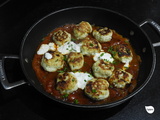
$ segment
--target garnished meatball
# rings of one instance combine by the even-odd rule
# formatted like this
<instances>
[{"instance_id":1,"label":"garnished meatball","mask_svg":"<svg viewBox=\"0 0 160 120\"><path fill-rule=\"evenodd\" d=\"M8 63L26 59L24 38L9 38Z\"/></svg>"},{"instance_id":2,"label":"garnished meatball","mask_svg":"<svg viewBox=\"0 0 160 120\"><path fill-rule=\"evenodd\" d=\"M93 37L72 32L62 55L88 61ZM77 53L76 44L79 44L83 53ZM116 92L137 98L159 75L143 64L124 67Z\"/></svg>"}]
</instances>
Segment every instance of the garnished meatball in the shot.
<instances>
[{"instance_id":1,"label":"garnished meatball","mask_svg":"<svg viewBox=\"0 0 160 120\"><path fill-rule=\"evenodd\" d=\"M51 52L48 54L50 54L49 58L45 55L47 54L44 54L41 61L41 65L45 71L52 72L54 72L58 70L59 69L63 68L64 64L64 56L59 52Z\"/></svg>"},{"instance_id":2,"label":"garnished meatball","mask_svg":"<svg viewBox=\"0 0 160 120\"><path fill-rule=\"evenodd\" d=\"M109 83L104 79L91 79L93 80L89 80L86 85L85 90L85 94L89 97L94 100L101 100L105 99L109 97L109 91L108 86L109 88Z\"/></svg>"},{"instance_id":3,"label":"garnished meatball","mask_svg":"<svg viewBox=\"0 0 160 120\"><path fill-rule=\"evenodd\" d=\"M133 55L127 44L120 44L115 46L114 47L115 53L114 58L118 59L119 60L123 63L128 63L132 61Z\"/></svg>"},{"instance_id":4,"label":"garnished meatball","mask_svg":"<svg viewBox=\"0 0 160 120\"><path fill-rule=\"evenodd\" d=\"M82 68L84 63L84 58L82 54L83 53L71 52L68 56L68 60L67 60L70 67L72 71L75 70Z\"/></svg>"},{"instance_id":5,"label":"garnished meatball","mask_svg":"<svg viewBox=\"0 0 160 120\"><path fill-rule=\"evenodd\" d=\"M94 76L98 78L107 78L112 75L113 72L115 68L113 64L111 62L103 60L99 60L97 61L93 64L92 69Z\"/></svg>"},{"instance_id":6,"label":"garnished meatball","mask_svg":"<svg viewBox=\"0 0 160 120\"><path fill-rule=\"evenodd\" d=\"M104 42L109 42L112 38L112 34L113 34L112 30L111 30L106 27L102 28L96 29L93 31L93 35L99 42L103 43Z\"/></svg>"},{"instance_id":7,"label":"garnished meatball","mask_svg":"<svg viewBox=\"0 0 160 120\"><path fill-rule=\"evenodd\" d=\"M97 52L98 54L101 50L101 45L100 44L97 40L93 39L89 39L88 38L84 39L81 43L82 47L81 45L81 51L83 55L88 55L86 56L95 55Z\"/></svg>"},{"instance_id":8,"label":"garnished meatball","mask_svg":"<svg viewBox=\"0 0 160 120\"><path fill-rule=\"evenodd\" d=\"M92 26L87 22L83 21L81 22L77 25L75 26L73 30L74 34L74 36L78 39L83 39L89 35L87 34L92 32Z\"/></svg>"},{"instance_id":9,"label":"garnished meatball","mask_svg":"<svg viewBox=\"0 0 160 120\"><path fill-rule=\"evenodd\" d=\"M67 72L63 73L59 73L57 77L57 85L56 89L60 91L61 94L69 94L77 90L78 88L77 84L77 80L71 73Z\"/></svg>"},{"instance_id":10,"label":"garnished meatball","mask_svg":"<svg viewBox=\"0 0 160 120\"><path fill-rule=\"evenodd\" d=\"M54 42L58 45L62 45L67 42L71 41L71 34L65 31L59 30L58 31L54 33L52 37Z\"/></svg>"},{"instance_id":11,"label":"garnished meatball","mask_svg":"<svg viewBox=\"0 0 160 120\"><path fill-rule=\"evenodd\" d=\"M110 81L108 82L118 88L125 88L126 85L131 83L132 75L128 72L125 71L121 69L115 71L114 72L111 77L110 77L108 81Z\"/></svg>"}]
</instances>

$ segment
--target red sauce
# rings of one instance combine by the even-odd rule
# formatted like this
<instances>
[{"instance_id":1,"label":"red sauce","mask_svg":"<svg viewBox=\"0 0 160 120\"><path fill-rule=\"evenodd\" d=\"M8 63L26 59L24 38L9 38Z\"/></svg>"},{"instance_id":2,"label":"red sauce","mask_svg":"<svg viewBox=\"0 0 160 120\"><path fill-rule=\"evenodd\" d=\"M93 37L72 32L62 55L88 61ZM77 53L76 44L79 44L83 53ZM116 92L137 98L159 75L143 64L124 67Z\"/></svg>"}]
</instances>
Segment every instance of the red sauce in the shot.
<instances>
[{"instance_id":1,"label":"red sauce","mask_svg":"<svg viewBox=\"0 0 160 120\"><path fill-rule=\"evenodd\" d=\"M96 101L92 100L85 95L83 90L79 89L68 96L66 98L63 94L62 96L58 90L56 90L56 78L58 74L58 72L48 72L43 69L40 64L42 56L43 55L37 55L36 53L33 59L32 65L38 79L46 91L47 92L54 96L55 98L60 99L67 102L75 103L76 99L78 102L78 104L88 104L86 105L100 104L113 102L119 100L123 98L133 91L136 86L137 82L137 78L139 69L140 61L140 57L137 55L136 54L134 50L129 43L130 42L125 42L128 40L114 31L113 36L111 41L106 43L102 43L102 49L106 52L107 52L110 46L118 44L124 44L122 43L128 44L133 54L133 59L130 64L130 66L126 71L132 74L133 76L132 80L130 85L127 85L124 89L120 89L112 87L109 87L110 95L108 98L100 101ZM43 38L43 40L37 49L38 50L41 44L46 44L50 42L52 42L52 36L54 32L60 29L64 30L72 34L73 37L73 30L74 24L70 25L66 25L62 27L60 27L56 29ZM84 56L84 62L85 60L84 66L79 70L86 72L92 73L91 69L94 62L92 57ZM117 62L115 65L116 68L122 68L122 67L124 64L120 62L117 61ZM90 37L94 37L91 35L87 36ZM64 67L68 67L67 65ZM95 27L92 28L95 29ZM81 41L76 41L79 42Z\"/></svg>"}]
</instances>

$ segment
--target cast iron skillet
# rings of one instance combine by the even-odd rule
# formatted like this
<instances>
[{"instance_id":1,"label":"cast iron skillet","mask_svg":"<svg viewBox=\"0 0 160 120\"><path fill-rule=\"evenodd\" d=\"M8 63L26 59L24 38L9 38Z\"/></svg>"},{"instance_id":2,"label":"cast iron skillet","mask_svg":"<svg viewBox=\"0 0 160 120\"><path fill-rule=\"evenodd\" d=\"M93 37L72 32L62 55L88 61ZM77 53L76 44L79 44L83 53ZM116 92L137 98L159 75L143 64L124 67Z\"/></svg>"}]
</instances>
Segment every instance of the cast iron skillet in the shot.
<instances>
[{"instance_id":1,"label":"cast iron skillet","mask_svg":"<svg viewBox=\"0 0 160 120\"><path fill-rule=\"evenodd\" d=\"M138 25L128 18L116 12L109 10L101 8L85 6L79 6L81 7L76 7L68 8L54 12L48 15L41 19L31 27L24 37L23 41L22 42L20 54L20 60L22 68L23 71L27 79L27 83L29 83L36 88L39 92L52 99L53 100L72 107L85 108L108 108L119 105L135 95L144 88L145 85L147 84L151 77L153 73L155 67L156 61L156 56L155 51L151 42L147 36L141 28L141 26L142 26L147 23L153 26L156 30L160 30L160 28L155 22L151 20L147 20L145 21L140 25ZM54 29L63 25L68 24L74 23L76 24L82 21L87 21L91 24L94 24L100 26L105 26L115 30L120 34L124 36L125 37L129 38L130 42L138 55L140 55L142 60L142 64L141 64L138 78L138 82L137 86L133 92L123 99L120 100L115 102L106 104L98 105L81 105L69 103L56 99L45 91L39 82L32 67L32 61L33 57L36 52L36 48L40 43L43 37L44 37ZM0 66L1 70L0 69L1 77L1 82L5 89L9 89L11 88L25 83L23 80L19 81L18 82L13 84L9 84L6 78L4 71L3 65L6 58L17 58L17 56L4 56L0 62ZM154 46L158 45L160 43L155 43Z\"/></svg>"}]
</instances>

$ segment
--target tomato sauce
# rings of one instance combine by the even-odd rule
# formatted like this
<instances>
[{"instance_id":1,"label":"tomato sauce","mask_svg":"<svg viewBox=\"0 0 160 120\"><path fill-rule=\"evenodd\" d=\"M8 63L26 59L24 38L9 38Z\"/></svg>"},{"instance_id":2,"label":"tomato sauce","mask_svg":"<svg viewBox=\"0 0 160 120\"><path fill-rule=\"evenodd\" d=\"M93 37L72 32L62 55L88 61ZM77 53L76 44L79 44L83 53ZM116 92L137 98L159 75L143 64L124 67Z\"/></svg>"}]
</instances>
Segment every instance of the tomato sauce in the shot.
<instances>
[{"instance_id":1,"label":"tomato sauce","mask_svg":"<svg viewBox=\"0 0 160 120\"><path fill-rule=\"evenodd\" d=\"M50 93L54 97L57 99L60 99L64 101L72 103L88 105L101 104L113 102L119 100L123 98L133 91L137 84L137 80L136 80L138 75L139 67L141 61L139 56L136 54L134 50L131 46L128 40L117 33L114 30L111 42L101 43L102 49L106 52L108 52L108 50L110 47L111 46L126 43L124 44L128 44L130 49L131 50L133 55L133 59L130 64L130 67L125 70L133 75L133 77L130 85L128 85L123 89L119 89L112 86L109 87L110 95L108 98L100 101L96 101L92 100L85 95L83 90L79 89L72 93L68 95L61 95L59 91L57 90L56 89L56 79L59 72L48 72L44 70L41 66L41 61L42 55L35 54L34 59L33 57L32 65L37 77L41 84L44 88L46 92ZM42 43L43 44L48 44L49 42L53 42L52 37L53 33L61 29L62 30L64 30L71 34L73 37L73 27L76 25L72 24L70 25L71 24L60 27L54 30L45 37L44 36L43 40L37 49L38 50ZM91 69L94 62L92 56L84 56L84 65L80 70L80 71L85 72L92 73L92 71ZM121 68L125 65L117 60L115 64L114 65L116 69ZM67 68L66 72L71 70L70 69L66 62L65 67ZM88 37L92 38L94 36L90 35ZM93 26L93 30L94 29L97 27ZM80 42L78 39L76 42Z\"/></svg>"}]
</instances>

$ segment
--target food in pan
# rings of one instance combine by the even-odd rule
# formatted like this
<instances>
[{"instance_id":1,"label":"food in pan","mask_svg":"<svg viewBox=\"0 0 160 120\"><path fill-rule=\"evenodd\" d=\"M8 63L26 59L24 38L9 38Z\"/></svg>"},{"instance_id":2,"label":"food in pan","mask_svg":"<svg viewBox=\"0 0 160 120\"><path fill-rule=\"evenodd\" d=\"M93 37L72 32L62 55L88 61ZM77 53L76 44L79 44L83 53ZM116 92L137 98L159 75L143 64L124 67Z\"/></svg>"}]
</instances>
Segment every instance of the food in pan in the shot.
<instances>
[{"instance_id":1,"label":"food in pan","mask_svg":"<svg viewBox=\"0 0 160 120\"><path fill-rule=\"evenodd\" d=\"M111 76L115 68L114 67L113 63L110 62L106 60L99 60L95 62L92 67L92 71L95 77L98 78L106 78L106 79Z\"/></svg>"},{"instance_id":2,"label":"food in pan","mask_svg":"<svg viewBox=\"0 0 160 120\"><path fill-rule=\"evenodd\" d=\"M69 65L71 70L73 71L74 70L78 70L83 67L84 63L84 59L83 54L79 52L80 53L76 52L72 52L68 54L68 60L67 58L68 65Z\"/></svg>"},{"instance_id":3,"label":"food in pan","mask_svg":"<svg viewBox=\"0 0 160 120\"><path fill-rule=\"evenodd\" d=\"M112 38L112 34L113 34L112 30L111 30L106 27L102 28L96 29L93 31L93 36L100 42L109 42Z\"/></svg>"},{"instance_id":4,"label":"food in pan","mask_svg":"<svg viewBox=\"0 0 160 120\"><path fill-rule=\"evenodd\" d=\"M55 32L52 37L53 41L58 45L62 45L67 42L71 41L71 34L65 31L60 30L56 32Z\"/></svg>"},{"instance_id":5,"label":"food in pan","mask_svg":"<svg viewBox=\"0 0 160 120\"><path fill-rule=\"evenodd\" d=\"M92 25L89 22L83 21L77 24L69 24L56 28L45 37L44 37L42 42L41 42L33 59L32 65L38 79L46 91L52 95L57 99L60 99L67 102L78 104L89 105L100 104L104 104L112 102L119 100L123 98L132 92L136 86L139 68L141 61L140 56L137 55L131 45L129 39L125 38L114 30L110 29L106 26L105 27Z\"/></svg>"},{"instance_id":6,"label":"food in pan","mask_svg":"<svg viewBox=\"0 0 160 120\"><path fill-rule=\"evenodd\" d=\"M57 77L57 84L56 89L60 91L61 94L69 94L77 90L78 89L77 80L72 74L68 72L63 72L65 73L59 73Z\"/></svg>"},{"instance_id":7,"label":"food in pan","mask_svg":"<svg viewBox=\"0 0 160 120\"><path fill-rule=\"evenodd\" d=\"M54 72L58 70L59 69L63 68L64 64L64 60L62 59L64 59L63 55L59 52L46 52L43 56L41 61L41 65L45 71L52 72Z\"/></svg>"},{"instance_id":8,"label":"food in pan","mask_svg":"<svg viewBox=\"0 0 160 120\"><path fill-rule=\"evenodd\" d=\"M92 32L92 26L87 22L83 21L78 24L76 25L75 26L73 29L74 35L77 39L82 39L88 36L88 34Z\"/></svg>"},{"instance_id":9,"label":"food in pan","mask_svg":"<svg viewBox=\"0 0 160 120\"><path fill-rule=\"evenodd\" d=\"M109 88L108 90L109 86L109 82L108 84L107 80L99 78L95 78L87 82L85 89L85 94L91 98L91 99L98 100L102 100L108 97L109 95Z\"/></svg>"},{"instance_id":10,"label":"food in pan","mask_svg":"<svg viewBox=\"0 0 160 120\"><path fill-rule=\"evenodd\" d=\"M108 80L111 85L115 85L113 86L119 88L123 88L128 84L130 84L132 79L132 75L128 72L124 71L126 70L119 69L115 71L114 72L110 78Z\"/></svg>"},{"instance_id":11,"label":"food in pan","mask_svg":"<svg viewBox=\"0 0 160 120\"><path fill-rule=\"evenodd\" d=\"M81 51L83 55L89 55L87 56L93 55L100 52L101 50L101 46L99 42L97 40L93 39L85 38L87 39L85 39L80 43L81 45Z\"/></svg>"}]
</instances>

